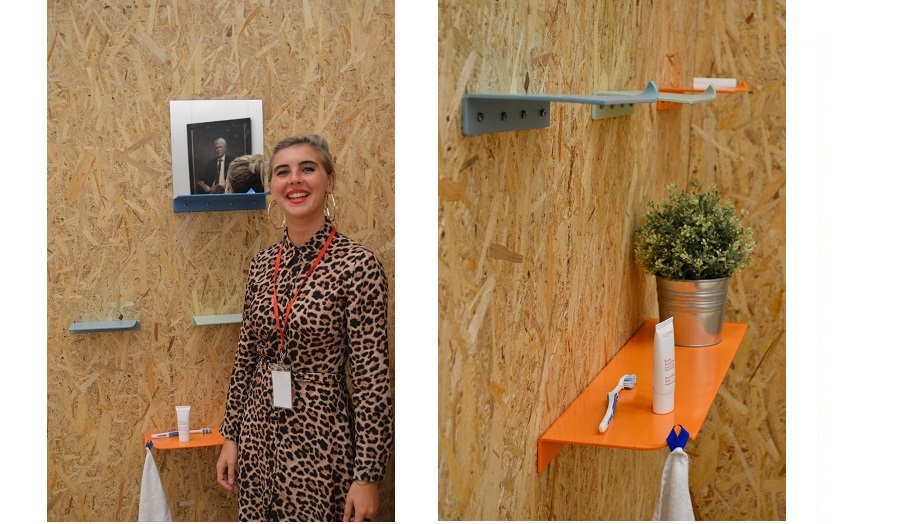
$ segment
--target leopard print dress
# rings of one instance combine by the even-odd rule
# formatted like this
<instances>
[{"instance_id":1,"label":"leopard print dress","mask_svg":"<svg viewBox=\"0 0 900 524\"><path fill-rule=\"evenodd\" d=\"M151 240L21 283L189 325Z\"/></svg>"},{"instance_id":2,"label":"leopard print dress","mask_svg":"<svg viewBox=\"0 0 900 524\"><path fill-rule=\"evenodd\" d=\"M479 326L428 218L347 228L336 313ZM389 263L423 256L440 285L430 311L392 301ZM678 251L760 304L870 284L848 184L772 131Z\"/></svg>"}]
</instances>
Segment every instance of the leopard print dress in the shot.
<instances>
[{"instance_id":1,"label":"leopard print dress","mask_svg":"<svg viewBox=\"0 0 900 524\"><path fill-rule=\"evenodd\" d=\"M353 480L381 481L393 443L393 413L387 345L387 286L383 267L373 253L338 232L317 267L302 287L294 303L285 329L286 353L281 351L273 308L273 270L280 245L284 247L278 277L279 314L283 315L293 294L332 231L328 223L301 247L291 243L286 232L281 242L261 251L251 263L246 291L242 326L220 431L223 436L238 443L239 520L244 521L342 521L347 492ZM292 409L273 408L272 368L282 362L288 364L291 372Z\"/></svg>"}]
</instances>

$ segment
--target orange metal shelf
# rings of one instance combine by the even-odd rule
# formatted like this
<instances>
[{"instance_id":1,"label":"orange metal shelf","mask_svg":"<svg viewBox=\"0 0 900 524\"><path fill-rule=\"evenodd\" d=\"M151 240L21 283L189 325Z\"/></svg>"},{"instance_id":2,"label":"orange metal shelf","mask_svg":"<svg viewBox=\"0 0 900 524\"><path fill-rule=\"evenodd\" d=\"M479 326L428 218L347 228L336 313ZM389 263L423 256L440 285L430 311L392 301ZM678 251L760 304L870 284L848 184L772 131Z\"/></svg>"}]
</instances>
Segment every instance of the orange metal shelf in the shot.
<instances>
[{"instance_id":1,"label":"orange metal shelf","mask_svg":"<svg viewBox=\"0 0 900 524\"><path fill-rule=\"evenodd\" d=\"M666 437L675 425L679 424L689 431L692 439L696 437L747 329L747 324L724 323L722 330L723 341L713 346L696 348L675 346L676 376L675 409L668 414L657 415L652 412L652 364L654 332L657 319L649 319L588 386L538 440L537 469L540 474L565 444L611 447L641 450L656 450L666 446ZM615 416L606 433L600 433L598 426L607 408L607 393L615 388L623 374L637 374L636 388L620 390Z\"/></svg>"},{"instance_id":2,"label":"orange metal shelf","mask_svg":"<svg viewBox=\"0 0 900 524\"><path fill-rule=\"evenodd\" d=\"M224 437L219 433L218 429L211 428L211 433L205 434L197 433L191 434L188 442L180 442L178 437L151 438L152 433L144 433L144 439L145 446L148 441L153 440L153 448L163 450L189 448L220 445L224 444Z\"/></svg>"}]
</instances>

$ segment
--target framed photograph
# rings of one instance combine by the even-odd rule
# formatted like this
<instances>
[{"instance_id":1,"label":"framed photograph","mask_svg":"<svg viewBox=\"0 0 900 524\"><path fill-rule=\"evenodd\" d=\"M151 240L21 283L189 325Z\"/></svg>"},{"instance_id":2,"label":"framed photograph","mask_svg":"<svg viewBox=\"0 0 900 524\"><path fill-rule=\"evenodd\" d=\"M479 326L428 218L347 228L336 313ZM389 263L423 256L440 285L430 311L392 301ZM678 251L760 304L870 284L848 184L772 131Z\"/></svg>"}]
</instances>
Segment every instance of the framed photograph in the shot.
<instances>
[{"instance_id":1,"label":"framed photograph","mask_svg":"<svg viewBox=\"0 0 900 524\"><path fill-rule=\"evenodd\" d=\"M190 190L192 194L224 194L226 187L225 175L232 160L237 157L250 154L252 150L252 139L250 129L251 118L188 124L187 130L189 170L191 183Z\"/></svg>"},{"instance_id":2,"label":"framed photograph","mask_svg":"<svg viewBox=\"0 0 900 524\"><path fill-rule=\"evenodd\" d=\"M265 191L232 193L224 178L231 160L244 154L263 154L262 100L170 100L173 186L173 206L175 212L196 211L219 211L253 209L265 209Z\"/></svg>"}]
</instances>

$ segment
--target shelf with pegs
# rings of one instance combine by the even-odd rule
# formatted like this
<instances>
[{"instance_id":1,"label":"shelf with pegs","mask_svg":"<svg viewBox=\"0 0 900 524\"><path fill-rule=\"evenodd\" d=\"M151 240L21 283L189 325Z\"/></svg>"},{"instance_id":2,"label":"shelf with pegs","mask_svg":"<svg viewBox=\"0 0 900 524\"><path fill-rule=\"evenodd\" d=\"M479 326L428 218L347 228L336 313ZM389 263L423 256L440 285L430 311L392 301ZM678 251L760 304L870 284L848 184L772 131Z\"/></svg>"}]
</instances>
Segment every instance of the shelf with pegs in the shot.
<instances>
[{"instance_id":1,"label":"shelf with pegs","mask_svg":"<svg viewBox=\"0 0 900 524\"><path fill-rule=\"evenodd\" d=\"M492 133L549 127L551 102L578 103L591 105L591 112L593 120L629 115L633 113L635 104L656 102L658 98L658 91L655 83L651 80L643 91L614 91L602 92L591 95L469 93L463 96L462 107L462 130L464 135L469 136Z\"/></svg>"},{"instance_id":2,"label":"shelf with pegs","mask_svg":"<svg viewBox=\"0 0 900 524\"><path fill-rule=\"evenodd\" d=\"M238 194L211 194L179 195L173 198L173 212L229 211L242 210L259 210L266 209L266 193L240 193Z\"/></svg>"},{"instance_id":3,"label":"shelf with pegs","mask_svg":"<svg viewBox=\"0 0 900 524\"><path fill-rule=\"evenodd\" d=\"M649 319L630 339L596 377L539 439L537 449L537 472L542 472L565 444L645 450L657 450L666 446L666 437L675 425L681 425L696 437L747 330L747 324L724 323L722 329L722 342L708 347L675 347L676 384L675 389L675 409L668 414L658 415L652 412L652 384L654 330L658 319ZM609 427L603 434L599 432L598 426L607 408L607 393L615 388L620 378L627 374L637 374L635 388L620 390L615 414Z\"/></svg>"}]
</instances>

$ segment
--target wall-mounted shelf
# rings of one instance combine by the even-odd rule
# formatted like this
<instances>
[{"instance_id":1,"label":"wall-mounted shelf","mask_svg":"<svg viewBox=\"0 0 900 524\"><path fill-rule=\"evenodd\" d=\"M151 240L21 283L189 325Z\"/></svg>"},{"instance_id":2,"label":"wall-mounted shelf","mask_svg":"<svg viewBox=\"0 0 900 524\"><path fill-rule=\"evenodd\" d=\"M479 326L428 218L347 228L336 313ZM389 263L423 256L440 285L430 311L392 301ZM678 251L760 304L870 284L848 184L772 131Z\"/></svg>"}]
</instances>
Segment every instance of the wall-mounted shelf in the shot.
<instances>
[{"instance_id":1,"label":"wall-mounted shelf","mask_svg":"<svg viewBox=\"0 0 900 524\"><path fill-rule=\"evenodd\" d=\"M658 320L650 318L603 369L600 373L539 439L537 454L537 472L543 471L555 455L567 444L609 447L643 450L656 450L666 446L666 437L676 424L682 425L692 437L696 437L747 329L747 324L725 323L722 329L722 342L713 346L696 348L677 346L675 351L676 373L675 410L667 414L657 415L652 412L652 374L654 329ZM606 410L607 393L614 389L623 374L637 374L636 387L630 390L623 389L620 393L612 423L605 433L599 433L598 426Z\"/></svg>"},{"instance_id":2,"label":"wall-mounted shelf","mask_svg":"<svg viewBox=\"0 0 900 524\"><path fill-rule=\"evenodd\" d=\"M174 197L173 206L175 212L222 211L261 209L266 209L266 193L242 193L238 194L213 194L181 195Z\"/></svg>"},{"instance_id":3,"label":"wall-mounted shelf","mask_svg":"<svg viewBox=\"0 0 900 524\"><path fill-rule=\"evenodd\" d=\"M688 105L701 102L711 101L716 98L716 89L711 85L698 94L681 92L668 92L660 90L657 105L657 110L665 110L675 108L687 104Z\"/></svg>"},{"instance_id":4,"label":"wall-mounted shelf","mask_svg":"<svg viewBox=\"0 0 900 524\"><path fill-rule=\"evenodd\" d=\"M171 437L155 438L151 438L152 433L144 433L144 444L151 440L153 441L153 447L162 450L190 448L221 445L224 444L224 437L219 433L218 429L211 428L211 433L206 434L198 433L192 433L188 442L181 442L177 436Z\"/></svg>"},{"instance_id":5,"label":"wall-mounted shelf","mask_svg":"<svg viewBox=\"0 0 900 524\"><path fill-rule=\"evenodd\" d=\"M223 324L241 323L243 314L237 313L235 314L205 315L193 316L194 325L197 326L218 325Z\"/></svg>"},{"instance_id":6,"label":"wall-mounted shelf","mask_svg":"<svg viewBox=\"0 0 900 524\"><path fill-rule=\"evenodd\" d=\"M725 94L742 93L747 92L748 87L745 81L735 82L734 86L722 82L730 79L694 78L694 87L667 87L659 88L660 95L657 104L657 110L662 110L671 109L679 106L683 102L673 103L675 102L667 98L677 94L703 93L708 92L710 88L714 89L717 94ZM705 88L701 87L704 83L708 83Z\"/></svg>"},{"instance_id":7,"label":"wall-mounted shelf","mask_svg":"<svg viewBox=\"0 0 900 524\"><path fill-rule=\"evenodd\" d=\"M656 102L658 98L658 91L655 83L651 80L643 91L621 91L603 92L592 95L471 93L464 95L462 106L462 126L464 135L469 136L500 132L541 128L550 126L550 102L561 102L591 104L592 108L592 120L628 115L634 113L634 104Z\"/></svg>"},{"instance_id":8,"label":"wall-mounted shelf","mask_svg":"<svg viewBox=\"0 0 900 524\"><path fill-rule=\"evenodd\" d=\"M101 332L124 331L132 331L140 329L140 322L136 319L130 320L103 321L91 322L74 322L70 324L69 330L73 333L92 333Z\"/></svg>"}]
</instances>

